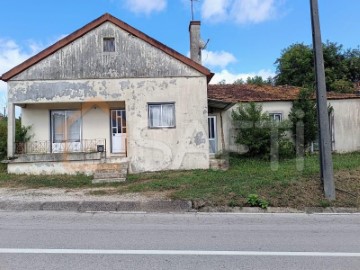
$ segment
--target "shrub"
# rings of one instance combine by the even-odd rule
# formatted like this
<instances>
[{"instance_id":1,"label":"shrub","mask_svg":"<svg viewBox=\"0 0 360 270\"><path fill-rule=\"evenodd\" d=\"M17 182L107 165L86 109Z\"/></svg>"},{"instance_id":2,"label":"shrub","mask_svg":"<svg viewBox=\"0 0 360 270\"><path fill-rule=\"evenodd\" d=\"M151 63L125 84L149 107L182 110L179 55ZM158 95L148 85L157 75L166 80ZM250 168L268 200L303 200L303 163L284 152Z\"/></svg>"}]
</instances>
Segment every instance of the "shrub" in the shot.
<instances>
[{"instance_id":1,"label":"shrub","mask_svg":"<svg viewBox=\"0 0 360 270\"><path fill-rule=\"evenodd\" d=\"M29 131L31 127L29 126L26 127L21 125L21 118L15 120L15 141L18 142L26 142L30 140L31 136L29 135ZM0 121L0 158L2 159L6 157L7 155L7 120L8 119L4 118Z\"/></svg>"},{"instance_id":2,"label":"shrub","mask_svg":"<svg viewBox=\"0 0 360 270\"><path fill-rule=\"evenodd\" d=\"M287 139L284 138L279 141L279 150L278 148L279 153L279 157L286 159L293 158L295 157L296 152L294 143L291 140Z\"/></svg>"},{"instance_id":3,"label":"shrub","mask_svg":"<svg viewBox=\"0 0 360 270\"><path fill-rule=\"evenodd\" d=\"M277 122L271 119L267 113L262 112L262 106L253 102L246 104L241 104L237 109L232 112L232 117L237 133L235 142L242 145L245 145L248 149L247 155L252 156L269 157L271 149L271 144L277 143L278 144L285 135L286 130L288 130L288 121ZM275 141L272 135L276 130L277 134Z\"/></svg>"},{"instance_id":4,"label":"shrub","mask_svg":"<svg viewBox=\"0 0 360 270\"><path fill-rule=\"evenodd\" d=\"M302 141L303 143L302 147L305 149L311 145L311 144L317 137L318 132L316 104L312 97L315 91L304 88L300 92L298 97L293 103L289 116L289 118L292 124L291 130L293 135L294 140L300 142ZM297 126L299 123L303 123L303 138L297 138Z\"/></svg>"}]
</instances>

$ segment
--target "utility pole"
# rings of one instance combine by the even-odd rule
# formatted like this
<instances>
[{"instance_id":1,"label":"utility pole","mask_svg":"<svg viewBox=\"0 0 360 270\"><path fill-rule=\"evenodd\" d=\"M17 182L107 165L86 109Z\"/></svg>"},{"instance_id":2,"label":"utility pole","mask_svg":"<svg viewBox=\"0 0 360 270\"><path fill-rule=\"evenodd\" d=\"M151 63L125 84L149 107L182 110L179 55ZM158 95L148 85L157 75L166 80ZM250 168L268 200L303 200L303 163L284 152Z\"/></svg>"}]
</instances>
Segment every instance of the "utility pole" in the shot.
<instances>
[{"instance_id":1,"label":"utility pole","mask_svg":"<svg viewBox=\"0 0 360 270\"><path fill-rule=\"evenodd\" d=\"M318 0L310 0L311 10L312 31L315 68L316 78L316 89L317 111L317 115L319 130L319 138L320 160L321 178L324 188L325 197L329 200L335 200L335 187L333 175L333 166L331 150L331 143L329 122L327 102L326 89L325 75L323 53L319 19Z\"/></svg>"}]
</instances>

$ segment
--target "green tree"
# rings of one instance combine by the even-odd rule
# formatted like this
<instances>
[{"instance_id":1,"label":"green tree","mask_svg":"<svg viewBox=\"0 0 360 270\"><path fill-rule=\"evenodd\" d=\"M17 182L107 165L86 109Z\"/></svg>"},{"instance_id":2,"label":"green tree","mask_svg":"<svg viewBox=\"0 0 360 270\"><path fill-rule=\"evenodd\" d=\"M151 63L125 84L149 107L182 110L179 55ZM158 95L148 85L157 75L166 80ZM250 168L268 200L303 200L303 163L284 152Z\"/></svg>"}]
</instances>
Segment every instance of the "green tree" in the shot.
<instances>
[{"instance_id":1,"label":"green tree","mask_svg":"<svg viewBox=\"0 0 360 270\"><path fill-rule=\"evenodd\" d=\"M345 53L345 61L348 69L348 73L347 76L350 81L355 82L360 82L360 49L359 47L355 49L348 49Z\"/></svg>"},{"instance_id":2,"label":"green tree","mask_svg":"<svg viewBox=\"0 0 360 270\"><path fill-rule=\"evenodd\" d=\"M309 147L313 141L317 138L318 129L317 122L317 117L316 104L313 98L314 92L315 91L303 88L300 92L298 97L293 103L289 116L289 118L292 124L291 127L292 134L295 141L297 140L298 142L303 141L304 145L302 146L305 148ZM297 127L298 123L303 123L304 136L303 139L297 138Z\"/></svg>"},{"instance_id":3,"label":"green tree","mask_svg":"<svg viewBox=\"0 0 360 270\"><path fill-rule=\"evenodd\" d=\"M252 156L270 156L271 143L279 143L283 138L287 129L287 126L285 121L281 123L276 122L270 118L268 114L262 111L262 106L253 102L240 105L236 108L238 109L232 111L232 118L234 122L234 125L237 130L236 143L247 146L248 150L247 155ZM272 142L272 134L275 130L278 133L277 140Z\"/></svg>"},{"instance_id":4,"label":"green tree","mask_svg":"<svg viewBox=\"0 0 360 270\"><path fill-rule=\"evenodd\" d=\"M306 87L314 84L315 76L314 78L313 62L313 58L312 49L308 46L302 43L298 44L294 44L283 50L280 57L276 60L277 70L276 69L277 74L275 78L275 83L278 85L286 85L286 84L295 86Z\"/></svg>"},{"instance_id":5,"label":"green tree","mask_svg":"<svg viewBox=\"0 0 360 270\"><path fill-rule=\"evenodd\" d=\"M4 118L0 120L0 157L1 159L5 157L7 152L7 123L6 118Z\"/></svg>"},{"instance_id":6,"label":"green tree","mask_svg":"<svg viewBox=\"0 0 360 270\"><path fill-rule=\"evenodd\" d=\"M359 49L343 51L343 45L328 41L323 46L324 63L326 79L327 91L334 91L349 92L353 91L353 83L358 82L360 78L360 53ZM283 50L280 57L276 60L275 64L277 65L277 74L275 78L275 83L278 85L283 85L287 84L295 86L304 87L312 89L315 83L314 65L313 54L313 50L311 46L300 43L296 43Z\"/></svg>"},{"instance_id":7,"label":"green tree","mask_svg":"<svg viewBox=\"0 0 360 270\"><path fill-rule=\"evenodd\" d=\"M236 85L241 85L245 84L244 80L241 78L236 80L232 83Z\"/></svg>"},{"instance_id":8,"label":"green tree","mask_svg":"<svg viewBox=\"0 0 360 270\"><path fill-rule=\"evenodd\" d=\"M353 92L355 88L353 83L350 81L341 79L339 80L335 80L335 81L331 83L331 88L333 91L342 93Z\"/></svg>"},{"instance_id":9,"label":"green tree","mask_svg":"<svg viewBox=\"0 0 360 270\"><path fill-rule=\"evenodd\" d=\"M253 77L248 77L246 81L247 85L248 84L260 85L271 84L271 78L266 79L266 80L264 79L260 76L257 75Z\"/></svg>"},{"instance_id":10,"label":"green tree","mask_svg":"<svg viewBox=\"0 0 360 270\"><path fill-rule=\"evenodd\" d=\"M6 157L7 153L7 118L4 118L0 120L0 157L1 159ZM29 141L31 137L29 134L30 126L26 127L21 125L21 118L15 120L15 141L18 142L25 142Z\"/></svg>"}]
</instances>

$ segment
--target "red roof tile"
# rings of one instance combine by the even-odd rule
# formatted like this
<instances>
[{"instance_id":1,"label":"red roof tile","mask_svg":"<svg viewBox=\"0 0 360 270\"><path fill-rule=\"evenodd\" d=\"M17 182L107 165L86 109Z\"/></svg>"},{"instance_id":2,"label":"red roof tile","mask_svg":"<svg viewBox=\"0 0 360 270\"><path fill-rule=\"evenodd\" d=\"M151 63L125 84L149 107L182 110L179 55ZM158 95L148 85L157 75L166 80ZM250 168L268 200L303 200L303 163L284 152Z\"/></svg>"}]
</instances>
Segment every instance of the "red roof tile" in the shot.
<instances>
[{"instance_id":1,"label":"red roof tile","mask_svg":"<svg viewBox=\"0 0 360 270\"><path fill-rule=\"evenodd\" d=\"M291 101L295 100L298 96L299 92L301 88L292 86L280 86L262 85L262 86L246 84L242 85L236 84L226 84L222 85L218 84L209 84L208 87L208 98L215 100L232 103L243 102L252 102L275 101ZM360 98L360 96L354 93L340 93L328 92L328 99L345 99Z\"/></svg>"}]
</instances>

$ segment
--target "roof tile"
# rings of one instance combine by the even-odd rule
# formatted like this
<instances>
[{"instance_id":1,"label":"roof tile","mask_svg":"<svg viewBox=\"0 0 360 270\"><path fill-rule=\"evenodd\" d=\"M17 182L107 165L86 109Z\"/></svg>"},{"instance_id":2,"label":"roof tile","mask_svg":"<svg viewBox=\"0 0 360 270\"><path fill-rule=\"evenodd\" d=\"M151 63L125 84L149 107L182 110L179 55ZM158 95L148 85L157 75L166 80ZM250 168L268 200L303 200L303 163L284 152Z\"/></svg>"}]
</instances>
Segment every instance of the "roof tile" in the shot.
<instances>
[{"instance_id":1,"label":"roof tile","mask_svg":"<svg viewBox=\"0 0 360 270\"><path fill-rule=\"evenodd\" d=\"M275 101L292 101L297 98L301 88L292 86L282 86L260 85L262 86L247 84L242 85L238 84L209 84L208 87L208 98L225 102L237 103L238 102L252 102ZM342 93L328 92L328 99L345 99L360 98L360 96L355 93Z\"/></svg>"}]
</instances>

